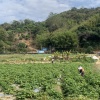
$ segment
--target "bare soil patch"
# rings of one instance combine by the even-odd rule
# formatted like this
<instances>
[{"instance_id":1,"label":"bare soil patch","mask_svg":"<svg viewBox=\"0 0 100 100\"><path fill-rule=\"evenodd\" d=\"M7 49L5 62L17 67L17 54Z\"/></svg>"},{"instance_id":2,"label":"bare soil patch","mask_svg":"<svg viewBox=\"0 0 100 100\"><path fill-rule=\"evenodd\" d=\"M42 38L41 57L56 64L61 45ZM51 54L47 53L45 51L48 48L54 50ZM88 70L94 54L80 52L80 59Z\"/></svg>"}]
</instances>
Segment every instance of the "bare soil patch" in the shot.
<instances>
[{"instance_id":1,"label":"bare soil patch","mask_svg":"<svg viewBox=\"0 0 100 100\"><path fill-rule=\"evenodd\" d=\"M5 94L2 92L0 92L0 100L16 100L16 99L13 95L9 95Z\"/></svg>"}]
</instances>

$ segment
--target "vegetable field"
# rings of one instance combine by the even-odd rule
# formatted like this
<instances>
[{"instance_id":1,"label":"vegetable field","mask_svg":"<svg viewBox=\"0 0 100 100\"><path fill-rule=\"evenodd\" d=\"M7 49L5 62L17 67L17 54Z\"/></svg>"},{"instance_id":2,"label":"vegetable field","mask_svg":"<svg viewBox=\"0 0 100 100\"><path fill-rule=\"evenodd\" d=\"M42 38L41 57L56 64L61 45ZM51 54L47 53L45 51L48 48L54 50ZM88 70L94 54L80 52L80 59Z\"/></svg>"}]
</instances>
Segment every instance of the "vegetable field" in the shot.
<instances>
[{"instance_id":1,"label":"vegetable field","mask_svg":"<svg viewBox=\"0 0 100 100\"><path fill-rule=\"evenodd\" d=\"M13 95L14 99L17 100L99 100L100 98L100 73L94 68L94 64L89 62L72 62L69 61L65 62L58 62L51 64L53 63L32 63L34 64L29 63L25 64L14 64L0 63L0 89L1 93L3 93L7 95ZM85 76L83 77L79 75L78 70L77 70L80 65L84 67L85 71Z\"/></svg>"}]
</instances>

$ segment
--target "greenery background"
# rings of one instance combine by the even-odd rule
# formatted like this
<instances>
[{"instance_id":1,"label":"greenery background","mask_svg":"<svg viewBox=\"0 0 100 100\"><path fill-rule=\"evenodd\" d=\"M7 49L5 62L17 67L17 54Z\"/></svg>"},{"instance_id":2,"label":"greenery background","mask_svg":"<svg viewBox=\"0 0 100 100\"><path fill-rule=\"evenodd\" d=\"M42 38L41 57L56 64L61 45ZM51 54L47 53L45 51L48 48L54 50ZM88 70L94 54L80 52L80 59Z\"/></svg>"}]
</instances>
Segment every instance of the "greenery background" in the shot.
<instances>
[{"instance_id":1,"label":"greenery background","mask_svg":"<svg viewBox=\"0 0 100 100\"><path fill-rule=\"evenodd\" d=\"M36 53L36 49L40 49L43 47L49 48L47 49L50 50L69 50L90 53L94 50L99 50L100 48L100 7L94 8L82 8L78 9L74 7L71 10L63 12L59 14L50 13L50 14L46 20L42 22L36 22L32 20L28 19L17 21L15 20L11 23L4 23L0 25L0 53L18 53L35 51Z\"/></svg>"}]
</instances>

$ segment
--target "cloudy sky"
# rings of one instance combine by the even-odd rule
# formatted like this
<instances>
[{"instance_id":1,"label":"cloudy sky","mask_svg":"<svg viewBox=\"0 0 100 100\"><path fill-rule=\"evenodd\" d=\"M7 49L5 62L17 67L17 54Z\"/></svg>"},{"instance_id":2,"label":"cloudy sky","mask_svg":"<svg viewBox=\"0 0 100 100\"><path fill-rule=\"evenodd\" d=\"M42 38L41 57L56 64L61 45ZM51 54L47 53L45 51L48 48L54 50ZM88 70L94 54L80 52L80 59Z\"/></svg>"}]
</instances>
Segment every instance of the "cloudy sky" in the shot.
<instances>
[{"instance_id":1,"label":"cloudy sky","mask_svg":"<svg viewBox=\"0 0 100 100\"><path fill-rule=\"evenodd\" d=\"M30 19L36 21L43 21L47 18L50 13L50 12L57 13L58 13L69 10L70 9L73 7L81 8L82 7L90 8L93 7L100 7L100 0L0 0L0 24L6 22L12 22L14 20L19 20Z\"/></svg>"}]
</instances>

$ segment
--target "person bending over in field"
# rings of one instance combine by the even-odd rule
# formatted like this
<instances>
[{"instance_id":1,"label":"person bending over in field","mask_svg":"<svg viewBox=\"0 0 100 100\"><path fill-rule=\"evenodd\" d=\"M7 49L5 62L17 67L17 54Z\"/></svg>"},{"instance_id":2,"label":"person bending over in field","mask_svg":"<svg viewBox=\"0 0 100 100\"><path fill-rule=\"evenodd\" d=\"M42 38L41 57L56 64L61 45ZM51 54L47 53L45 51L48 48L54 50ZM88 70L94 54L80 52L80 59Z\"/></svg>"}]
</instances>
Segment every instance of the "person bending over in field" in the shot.
<instances>
[{"instance_id":1,"label":"person bending over in field","mask_svg":"<svg viewBox=\"0 0 100 100\"><path fill-rule=\"evenodd\" d=\"M84 68L80 66L79 66L78 70L81 76L84 76Z\"/></svg>"},{"instance_id":2,"label":"person bending over in field","mask_svg":"<svg viewBox=\"0 0 100 100\"><path fill-rule=\"evenodd\" d=\"M54 59L52 59L51 62L54 63Z\"/></svg>"}]
</instances>

